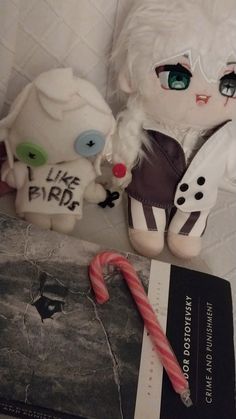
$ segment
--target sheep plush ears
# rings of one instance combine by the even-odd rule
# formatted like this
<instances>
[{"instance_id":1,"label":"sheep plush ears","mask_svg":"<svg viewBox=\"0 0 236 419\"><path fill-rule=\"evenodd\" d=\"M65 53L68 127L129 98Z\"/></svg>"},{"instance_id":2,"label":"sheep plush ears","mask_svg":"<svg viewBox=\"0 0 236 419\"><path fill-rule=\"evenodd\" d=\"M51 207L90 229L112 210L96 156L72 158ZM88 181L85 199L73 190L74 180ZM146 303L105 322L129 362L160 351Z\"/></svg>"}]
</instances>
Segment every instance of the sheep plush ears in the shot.
<instances>
[{"instance_id":1,"label":"sheep plush ears","mask_svg":"<svg viewBox=\"0 0 236 419\"><path fill-rule=\"evenodd\" d=\"M68 102L74 93L74 79L72 69L68 68L62 68L58 69L54 69L50 71L42 73L33 81L38 91L44 95L49 99L56 102L62 102L60 103Z\"/></svg>"},{"instance_id":2,"label":"sheep plush ears","mask_svg":"<svg viewBox=\"0 0 236 419\"><path fill-rule=\"evenodd\" d=\"M93 107L97 110L102 113L109 114L111 114L111 110L101 94L94 85L90 82L82 78L77 77L77 94L88 104Z\"/></svg>"},{"instance_id":3,"label":"sheep plush ears","mask_svg":"<svg viewBox=\"0 0 236 419\"><path fill-rule=\"evenodd\" d=\"M17 97L13 103L10 109L10 111L8 115L0 121L0 141L4 141L5 143L6 150L10 167L13 167L13 163L14 159L8 140L8 134L10 129L21 110L29 94L32 87L32 83L29 83L21 92Z\"/></svg>"},{"instance_id":4,"label":"sheep plush ears","mask_svg":"<svg viewBox=\"0 0 236 419\"><path fill-rule=\"evenodd\" d=\"M111 112L101 95L97 90L96 87L86 80L79 77L74 77L73 73L71 68L59 68L43 73L35 79L34 83L37 89L38 97L43 108L51 117L57 120L61 120L63 116L63 111L79 107L78 97L84 100L80 103L80 107L87 103L99 111L106 114Z\"/></svg>"},{"instance_id":5,"label":"sheep plush ears","mask_svg":"<svg viewBox=\"0 0 236 419\"><path fill-rule=\"evenodd\" d=\"M10 109L10 111L8 115L0 121L0 141L7 139L9 130L13 124L16 118L20 112L28 96L32 86L31 82L30 84L27 85L17 97L13 103Z\"/></svg>"},{"instance_id":6,"label":"sheep plush ears","mask_svg":"<svg viewBox=\"0 0 236 419\"><path fill-rule=\"evenodd\" d=\"M72 69L68 68L62 68L60 69L54 69L50 71L41 73L34 81L35 86L37 91L37 95L42 107L48 114L52 118L58 120L62 120L63 116L63 111L65 107L65 104L69 102L74 93L74 83L75 85Z\"/></svg>"},{"instance_id":7,"label":"sheep plush ears","mask_svg":"<svg viewBox=\"0 0 236 419\"><path fill-rule=\"evenodd\" d=\"M129 94L134 92L129 73L127 66L128 65L123 65L123 66L120 71L118 77L118 81L120 89L124 92Z\"/></svg>"}]
</instances>

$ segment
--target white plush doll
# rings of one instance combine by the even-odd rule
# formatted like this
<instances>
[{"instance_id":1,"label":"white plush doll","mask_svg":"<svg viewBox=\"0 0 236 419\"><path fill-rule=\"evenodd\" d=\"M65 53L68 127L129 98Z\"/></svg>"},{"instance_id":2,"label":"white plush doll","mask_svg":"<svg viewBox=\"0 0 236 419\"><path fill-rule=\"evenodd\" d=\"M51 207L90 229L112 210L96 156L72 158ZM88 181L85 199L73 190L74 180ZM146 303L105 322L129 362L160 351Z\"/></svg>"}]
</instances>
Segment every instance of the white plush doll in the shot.
<instances>
[{"instance_id":1,"label":"white plush doll","mask_svg":"<svg viewBox=\"0 0 236 419\"><path fill-rule=\"evenodd\" d=\"M136 0L121 30L113 55L113 60L119 91L127 93L127 102L125 110L118 115L118 126L115 139L113 160L126 166L128 173L122 178L113 181L128 191L128 202L129 234L133 247L142 254L154 257L163 249L165 233L170 250L176 255L185 258L196 256L201 251L201 237L205 229L208 215L216 201L218 188L221 183L232 185L236 178L236 132L235 128L236 110L236 0Z\"/></svg>"},{"instance_id":2,"label":"white plush doll","mask_svg":"<svg viewBox=\"0 0 236 419\"><path fill-rule=\"evenodd\" d=\"M106 199L106 192L102 185L95 183L95 179L101 174L100 167L103 157L109 153L111 136L114 131L115 123L112 112L95 86L83 79L74 76L70 68L59 68L43 73L23 89L14 102L7 117L0 121L0 139L5 141L9 161L3 165L1 174L2 180L17 189L16 200L16 213L28 221L36 224L43 228L50 228L54 230L67 233L73 229L76 221L82 217L83 199L94 203L98 203Z\"/></svg>"}]
</instances>

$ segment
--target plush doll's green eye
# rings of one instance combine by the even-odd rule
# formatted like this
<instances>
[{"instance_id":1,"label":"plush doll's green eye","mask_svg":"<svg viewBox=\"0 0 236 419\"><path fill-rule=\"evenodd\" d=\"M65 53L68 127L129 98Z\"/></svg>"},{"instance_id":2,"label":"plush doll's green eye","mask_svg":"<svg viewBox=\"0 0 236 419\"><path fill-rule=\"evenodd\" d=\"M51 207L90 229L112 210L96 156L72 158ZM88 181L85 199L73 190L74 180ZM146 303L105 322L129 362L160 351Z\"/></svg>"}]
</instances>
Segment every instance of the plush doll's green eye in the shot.
<instances>
[{"instance_id":1,"label":"plush doll's green eye","mask_svg":"<svg viewBox=\"0 0 236 419\"><path fill-rule=\"evenodd\" d=\"M233 72L229 74L227 74L220 79L220 83L219 87L220 93L224 96L233 98L236 97L236 74Z\"/></svg>"},{"instance_id":2,"label":"plush doll's green eye","mask_svg":"<svg viewBox=\"0 0 236 419\"><path fill-rule=\"evenodd\" d=\"M178 65L164 65L156 68L156 73L160 80L161 85L164 89L173 90L186 90L189 86L192 75L191 72L180 64L176 64Z\"/></svg>"},{"instance_id":3,"label":"plush doll's green eye","mask_svg":"<svg viewBox=\"0 0 236 419\"><path fill-rule=\"evenodd\" d=\"M186 89L189 85L190 81L190 77L188 75L181 73L177 71L170 71L169 73L168 80L169 88L171 89L178 90L182 90Z\"/></svg>"}]
</instances>

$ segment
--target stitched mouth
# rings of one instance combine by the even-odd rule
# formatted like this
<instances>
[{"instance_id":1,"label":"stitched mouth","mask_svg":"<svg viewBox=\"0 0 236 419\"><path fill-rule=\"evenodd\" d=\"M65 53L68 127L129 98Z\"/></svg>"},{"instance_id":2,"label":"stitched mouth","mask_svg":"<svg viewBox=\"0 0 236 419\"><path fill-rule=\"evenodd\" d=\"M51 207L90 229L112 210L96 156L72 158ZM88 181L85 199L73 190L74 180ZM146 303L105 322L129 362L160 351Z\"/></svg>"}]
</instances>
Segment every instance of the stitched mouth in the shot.
<instances>
[{"instance_id":1,"label":"stitched mouth","mask_svg":"<svg viewBox=\"0 0 236 419\"><path fill-rule=\"evenodd\" d=\"M196 102L198 103L207 104L211 96L206 95L196 94Z\"/></svg>"}]
</instances>

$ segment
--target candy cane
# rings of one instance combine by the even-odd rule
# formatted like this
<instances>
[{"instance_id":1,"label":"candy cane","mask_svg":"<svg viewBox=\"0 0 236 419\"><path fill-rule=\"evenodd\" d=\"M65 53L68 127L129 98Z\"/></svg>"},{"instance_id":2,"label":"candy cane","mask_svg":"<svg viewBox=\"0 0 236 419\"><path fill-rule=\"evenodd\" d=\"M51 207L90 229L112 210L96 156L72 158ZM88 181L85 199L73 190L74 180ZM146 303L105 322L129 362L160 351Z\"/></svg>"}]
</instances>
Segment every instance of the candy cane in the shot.
<instances>
[{"instance_id":1,"label":"candy cane","mask_svg":"<svg viewBox=\"0 0 236 419\"><path fill-rule=\"evenodd\" d=\"M104 281L103 272L103 266L109 264L117 266L121 271L125 279L139 311L142 317L147 330L149 333L155 348L162 364L165 369L175 391L180 395L182 400L187 407L191 406L192 402L190 398L190 392L188 383L169 343L158 321L155 313L151 305L144 289L132 265L128 262L126 258L114 252L103 252L96 255L90 264L89 269L89 274L92 286L98 303L103 304L110 298Z\"/></svg>"}]
</instances>

